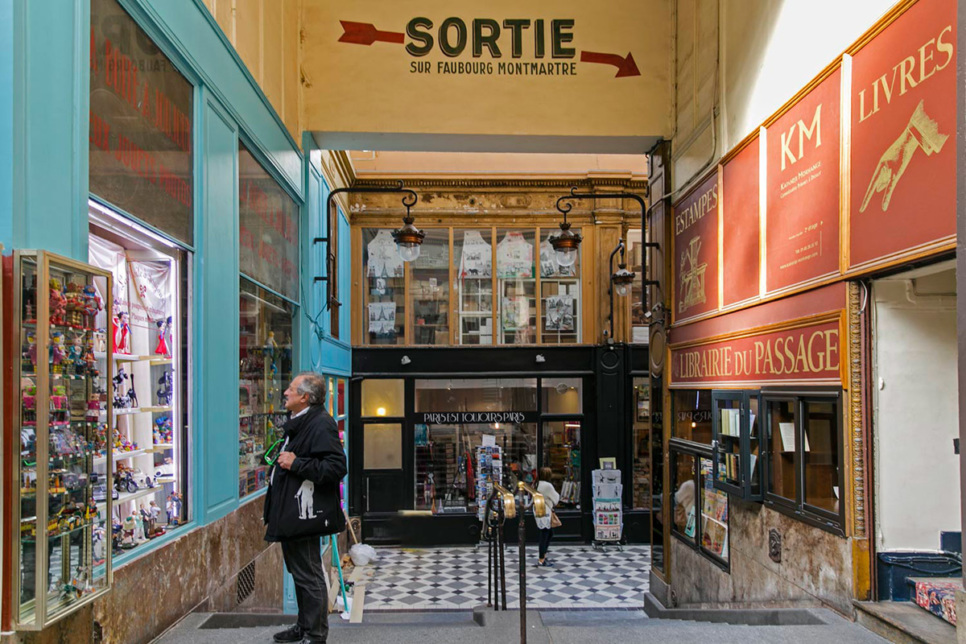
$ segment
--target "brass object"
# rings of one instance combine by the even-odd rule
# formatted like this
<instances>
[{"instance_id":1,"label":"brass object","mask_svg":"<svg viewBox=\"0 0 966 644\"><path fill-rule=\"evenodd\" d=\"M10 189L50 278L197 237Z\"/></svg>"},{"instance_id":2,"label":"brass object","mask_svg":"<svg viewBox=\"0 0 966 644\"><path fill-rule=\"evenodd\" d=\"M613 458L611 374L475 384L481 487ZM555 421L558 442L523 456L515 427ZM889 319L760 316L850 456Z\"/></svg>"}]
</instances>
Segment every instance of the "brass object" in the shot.
<instances>
[{"instance_id":1,"label":"brass object","mask_svg":"<svg viewBox=\"0 0 966 644\"><path fill-rule=\"evenodd\" d=\"M525 491L531 495L533 500L533 507L534 515L541 518L548 515L545 500L543 495L527 484L523 481L519 481L518 484L519 489Z\"/></svg>"},{"instance_id":2,"label":"brass object","mask_svg":"<svg viewBox=\"0 0 966 644\"><path fill-rule=\"evenodd\" d=\"M494 487L497 491L503 504L504 518L511 519L516 516L516 506L514 497L512 492L498 483L493 482Z\"/></svg>"}]
</instances>

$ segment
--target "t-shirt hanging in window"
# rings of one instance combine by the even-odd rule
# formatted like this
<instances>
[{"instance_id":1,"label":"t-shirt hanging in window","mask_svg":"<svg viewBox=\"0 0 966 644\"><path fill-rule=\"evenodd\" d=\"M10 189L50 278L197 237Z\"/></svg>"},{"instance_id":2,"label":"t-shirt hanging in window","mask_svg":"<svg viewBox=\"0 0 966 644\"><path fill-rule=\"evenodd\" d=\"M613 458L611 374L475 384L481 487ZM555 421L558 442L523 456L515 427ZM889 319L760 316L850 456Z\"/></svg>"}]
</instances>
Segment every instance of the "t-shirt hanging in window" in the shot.
<instances>
[{"instance_id":1,"label":"t-shirt hanging in window","mask_svg":"<svg viewBox=\"0 0 966 644\"><path fill-rule=\"evenodd\" d=\"M491 277L492 265L492 254L491 245L485 241L479 231L464 231L463 243L460 264L460 278L482 278Z\"/></svg>"},{"instance_id":2,"label":"t-shirt hanging in window","mask_svg":"<svg viewBox=\"0 0 966 644\"><path fill-rule=\"evenodd\" d=\"M368 255L367 270L367 277L385 277L394 278L403 276L403 261L397 250L396 244L388 230L379 230L374 238L367 246Z\"/></svg>"},{"instance_id":3,"label":"t-shirt hanging in window","mask_svg":"<svg viewBox=\"0 0 966 644\"><path fill-rule=\"evenodd\" d=\"M525 239L521 232L507 232L503 239L497 245L497 277L502 278L533 278L533 245Z\"/></svg>"}]
</instances>

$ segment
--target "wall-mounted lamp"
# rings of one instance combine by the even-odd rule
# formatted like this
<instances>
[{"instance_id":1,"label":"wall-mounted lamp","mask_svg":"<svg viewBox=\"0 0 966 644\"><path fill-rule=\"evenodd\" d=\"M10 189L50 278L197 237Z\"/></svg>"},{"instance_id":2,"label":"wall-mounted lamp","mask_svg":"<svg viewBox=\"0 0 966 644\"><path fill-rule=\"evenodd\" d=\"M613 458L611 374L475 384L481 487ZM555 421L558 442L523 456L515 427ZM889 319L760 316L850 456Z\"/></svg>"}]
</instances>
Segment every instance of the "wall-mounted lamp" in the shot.
<instances>
[{"instance_id":1,"label":"wall-mounted lamp","mask_svg":"<svg viewBox=\"0 0 966 644\"><path fill-rule=\"evenodd\" d=\"M414 219L411 213L410 208L415 204L416 200L415 193L410 200L409 196L404 197L402 202L406 207L406 214L403 220L403 226L397 230L393 230L391 234L396 243L398 252L404 262L409 262L414 261L419 257L421 246L425 237L425 233L419 230L413 225Z\"/></svg>"},{"instance_id":2,"label":"wall-mounted lamp","mask_svg":"<svg viewBox=\"0 0 966 644\"><path fill-rule=\"evenodd\" d=\"M567 219L567 214L572 208L571 204L563 204L558 200L556 206L559 211L563 214L563 220L560 224L560 232L550 235L548 239L555 252L555 257L559 266L564 267L569 267L575 264L578 254L579 246L582 241L582 235L571 230L571 226Z\"/></svg>"},{"instance_id":3,"label":"wall-mounted lamp","mask_svg":"<svg viewBox=\"0 0 966 644\"><path fill-rule=\"evenodd\" d=\"M610 297L610 312L609 316L610 326L610 339L613 340L614 336L614 296L615 290L618 296L627 296L630 292L636 273L626 270L625 255L625 244L623 239L620 239L617 246L610 255L609 262L609 267L611 271L610 285L608 289L608 293ZM614 256L620 252L620 259L618 271L613 270Z\"/></svg>"}]
</instances>

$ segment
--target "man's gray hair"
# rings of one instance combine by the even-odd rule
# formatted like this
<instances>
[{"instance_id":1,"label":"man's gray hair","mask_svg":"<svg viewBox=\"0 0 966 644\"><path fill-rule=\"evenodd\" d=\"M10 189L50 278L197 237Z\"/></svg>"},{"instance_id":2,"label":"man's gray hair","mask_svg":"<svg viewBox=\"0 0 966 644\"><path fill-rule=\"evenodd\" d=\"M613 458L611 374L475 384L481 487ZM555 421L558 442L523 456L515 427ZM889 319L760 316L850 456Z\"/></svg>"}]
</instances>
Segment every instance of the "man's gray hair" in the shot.
<instances>
[{"instance_id":1,"label":"man's gray hair","mask_svg":"<svg viewBox=\"0 0 966 644\"><path fill-rule=\"evenodd\" d=\"M317 373L309 371L305 371L297 374L296 378L301 378L297 390L299 394L308 395L308 405L323 405L325 394L325 382L323 377Z\"/></svg>"}]
</instances>

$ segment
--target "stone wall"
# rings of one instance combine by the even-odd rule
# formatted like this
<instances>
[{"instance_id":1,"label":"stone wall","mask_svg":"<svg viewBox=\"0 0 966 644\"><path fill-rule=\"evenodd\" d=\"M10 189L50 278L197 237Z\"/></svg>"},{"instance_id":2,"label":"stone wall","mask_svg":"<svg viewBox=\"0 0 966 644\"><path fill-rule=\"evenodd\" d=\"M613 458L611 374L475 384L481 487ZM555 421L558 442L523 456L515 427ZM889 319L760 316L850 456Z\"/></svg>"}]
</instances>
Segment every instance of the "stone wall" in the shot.
<instances>
[{"instance_id":1,"label":"stone wall","mask_svg":"<svg viewBox=\"0 0 966 644\"><path fill-rule=\"evenodd\" d=\"M115 571L113 588L110 593L40 633L11 636L3 639L4 644L19 642L27 644L75 644L97 642L113 644L132 644L149 642L188 613L196 611L224 611L281 612L283 600L283 565L280 547L263 541L262 503L256 499L216 522L187 532L165 546L123 566ZM254 561L254 592L238 604L237 581L239 571Z\"/></svg>"},{"instance_id":2,"label":"stone wall","mask_svg":"<svg viewBox=\"0 0 966 644\"><path fill-rule=\"evenodd\" d=\"M852 614L852 557L849 539L836 536L758 504L738 502L731 496L730 515L730 572L724 571L675 537L671 538L671 591L675 606L696 607L713 604L715 608L802 605L825 605L845 615ZM775 528L783 538L781 564L769 558L769 532Z\"/></svg>"}]
</instances>

